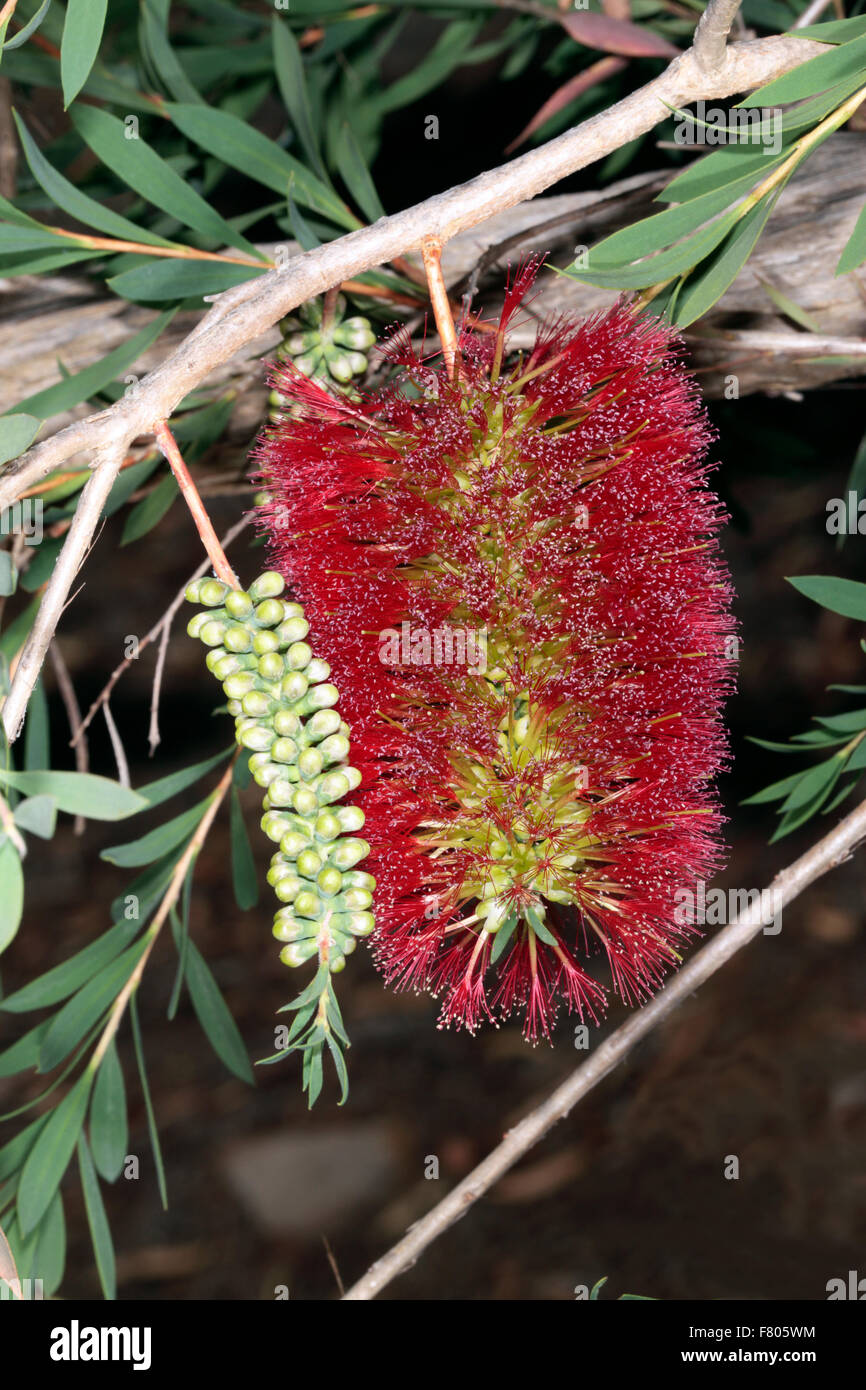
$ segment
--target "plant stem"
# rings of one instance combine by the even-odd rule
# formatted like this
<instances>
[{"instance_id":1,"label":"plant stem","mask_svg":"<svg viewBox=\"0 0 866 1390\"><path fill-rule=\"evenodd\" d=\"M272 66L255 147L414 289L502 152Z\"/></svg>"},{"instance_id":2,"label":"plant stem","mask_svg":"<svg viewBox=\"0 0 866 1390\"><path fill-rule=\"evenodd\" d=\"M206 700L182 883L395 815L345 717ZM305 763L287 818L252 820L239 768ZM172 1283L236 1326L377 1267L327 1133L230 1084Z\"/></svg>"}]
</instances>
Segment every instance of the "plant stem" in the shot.
<instances>
[{"instance_id":1,"label":"plant stem","mask_svg":"<svg viewBox=\"0 0 866 1390\"><path fill-rule=\"evenodd\" d=\"M159 447L168 461L217 576L235 590L240 588L240 583L224 552L193 480L167 423L163 420L154 425L154 433Z\"/></svg>"},{"instance_id":2,"label":"plant stem","mask_svg":"<svg viewBox=\"0 0 866 1390\"><path fill-rule=\"evenodd\" d=\"M422 240L422 255L427 276L430 298L446 365L449 375L454 376L457 362L457 337L441 266L442 243L439 237L430 235Z\"/></svg>"}]
</instances>

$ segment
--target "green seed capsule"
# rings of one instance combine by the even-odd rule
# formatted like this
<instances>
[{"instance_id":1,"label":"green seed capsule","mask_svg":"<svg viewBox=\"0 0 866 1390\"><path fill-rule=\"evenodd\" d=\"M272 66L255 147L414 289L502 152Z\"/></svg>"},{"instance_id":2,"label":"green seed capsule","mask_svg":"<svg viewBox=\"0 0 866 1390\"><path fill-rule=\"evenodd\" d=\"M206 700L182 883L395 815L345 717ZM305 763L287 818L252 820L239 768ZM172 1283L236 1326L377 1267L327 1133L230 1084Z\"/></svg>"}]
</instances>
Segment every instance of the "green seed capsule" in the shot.
<instances>
[{"instance_id":1,"label":"green seed capsule","mask_svg":"<svg viewBox=\"0 0 866 1390\"><path fill-rule=\"evenodd\" d=\"M297 857L297 871L304 877L311 880L316 878L323 867L323 861L319 854L313 849L306 849Z\"/></svg>"},{"instance_id":2,"label":"green seed capsule","mask_svg":"<svg viewBox=\"0 0 866 1390\"><path fill-rule=\"evenodd\" d=\"M229 627L224 633L223 644L229 652L242 653L250 651L252 647L252 636L246 627L236 624Z\"/></svg>"},{"instance_id":3,"label":"green seed capsule","mask_svg":"<svg viewBox=\"0 0 866 1390\"><path fill-rule=\"evenodd\" d=\"M310 684L315 684L327 680L331 672L331 669L328 663L322 659L314 657L309 663L306 673Z\"/></svg>"},{"instance_id":4,"label":"green seed capsule","mask_svg":"<svg viewBox=\"0 0 866 1390\"><path fill-rule=\"evenodd\" d=\"M242 590L233 590L225 597L225 608L230 617L238 621L246 621L252 613L254 608L253 602L248 593Z\"/></svg>"},{"instance_id":5,"label":"green seed capsule","mask_svg":"<svg viewBox=\"0 0 866 1390\"><path fill-rule=\"evenodd\" d=\"M342 871L353 869L359 862L369 854L370 846L366 841L360 838L343 838L328 847L328 862Z\"/></svg>"},{"instance_id":6,"label":"green seed capsule","mask_svg":"<svg viewBox=\"0 0 866 1390\"><path fill-rule=\"evenodd\" d=\"M271 681L278 681L282 679L285 669L282 657L276 651L262 654L257 663L257 671L262 678Z\"/></svg>"},{"instance_id":7,"label":"green seed capsule","mask_svg":"<svg viewBox=\"0 0 866 1390\"><path fill-rule=\"evenodd\" d=\"M280 737L275 739L270 748L271 757L276 762L286 764L293 764L297 761L299 752L297 743L290 737Z\"/></svg>"},{"instance_id":8,"label":"green seed capsule","mask_svg":"<svg viewBox=\"0 0 866 1390\"><path fill-rule=\"evenodd\" d=\"M280 642L275 632L267 629L262 629L254 633L252 640L252 650L258 657L271 653L275 653L279 650Z\"/></svg>"},{"instance_id":9,"label":"green seed capsule","mask_svg":"<svg viewBox=\"0 0 866 1390\"><path fill-rule=\"evenodd\" d=\"M266 571L254 580L249 589L250 598L256 603L268 598L275 598L282 594L285 587L285 582L282 576L276 571Z\"/></svg>"},{"instance_id":10,"label":"green seed capsule","mask_svg":"<svg viewBox=\"0 0 866 1390\"><path fill-rule=\"evenodd\" d=\"M286 702L294 703L306 696L308 689L308 681L305 675L299 671L293 671L281 681L280 692L281 696Z\"/></svg>"},{"instance_id":11,"label":"green seed capsule","mask_svg":"<svg viewBox=\"0 0 866 1390\"><path fill-rule=\"evenodd\" d=\"M292 805L295 811L305 818L315 815L319 808L319 803L316 793L308 786L293 787Z\"/></svg>"},{"instance_id":12,"label":"green seed capsule","mask_svg":"<svg viewBox=\"0 0 866 1390\"><path fill-rule=\"evenodd\" d=\"M291 671L300 671L308 665L312 657L312 648L305 642L299 641L294 643L287 649L285 661Z\"/></svg>"},{"instance_id":13,"label":"green seed capsule","mask_svg":"<svg viewBox=\"0 0 866 1390\"><path fill-rule=\"evenodd\" d=\"M197 634L198 638L206 645L210 647L217 647L223 645L223 638L227 631L225 623L210 617L209 621L202 625Z\"/></svg>"},{"instance_id":14,"label":"green seed capsule","mask_svg":"<svg viewBox=\"0 0 866 1390\"><path fill-rule=\"evenodd\" d=\"M253 752L268 751L275 742L275 735L272 729L260 724L256 724L252 727L240 730L237 735L237 741L244 747Z\"/></svg>"},{"instance_id":15,"label":"green seed capsule","mask_svg":"<svg viewBox=\"0 0 866 1390\"><path fill-rule=\"evenodd\" d=\"M341 833L352 834L362 828L365 822L365 814L361 808L354 806L338 806L334 813L339 823Z\"/></svg>"},{"instance_id":16,"label":"green seed capsule","mask_svg":"<svg viewBox=\"0 0 866 1390\"><path fill-rule=\"evenodd\" d=\"M349 755L349 740L341 734L333 734L328 737L319 745L318 750L325 764L342 761Z\"/></svg>"},{"instance_id":17,"label":"green seed capsule","mask_svg":"<svg viewBox=\"0 0 866 1390\"><path fill-rule=\"evenodd\" d=\"M328 811L322 811L317 817L314 823L314 830L317 840L328 842L335 840L341 833L342 827L336 815Z\"/></svg>"},{"instance_id":18,"label":"green seed capsule","mask_svg":"<svg viewBox=\"0 0 866 1390\"><path fill-rule=\"evenodd\" d=\"M273 720L273 726L278 735L293 738L299 733L301 727L299 717L290 710L280 709L275 714Z\"/></svg>"},{"instance_id":19,"label":"green seed capsule","mask_svg":"<svg viewBox=\"0 0 866 1390\"><path fill-rule=\"evenodd\" d=\"M222 605L229 591L229 586L216 579L207 579L200 585L198 601L210 608L215 608Z\"/></svg>"},{"instance_id":20,"label":"green seed capsule","mask_svg":"<svg viewBox=\"0 0 866 1390\"><path fill-rule=\"evenodd\" d=\"M264 600L256 606L254 616L255 622L265 628L274 628L283 621L283 604L278 598L269 598Z\"/></svg>"},{"instance_id":21,"label":"green seed capsule","mask_svg":"<svg viewBox=\"0 0 866 1390\"><path fill-rule=\"evenodd\" d=\"M322 869L316 877L317 886L323 894L329 897L334 897L341 892L343 885L343 876L336 867L329 866Z\"/></svg>"},{"instance_id":22,"label":"green seed capsule","mask_svg":"<svg viewBox=\"0 0 866 1390\"><path fill-rule=\"evenodd\" d=\"M308 738L311 742L317 742L338 731L341 723L340 717L336 710L330 709L324 709L316 712L309 720L306 725L306 731Z\"/></svg>"},{"instance_id":23,"label":"green seed capsule","mask_svg":"<svg viewBox=\"0 0 866 1390\"><path fill-rule=\"evenodd\" d=\"M295 967L302 965L317 952L317 943L314 937L312 940L295 942L284 947L280 954L281 961L288 966Z\"/></svg>"},{"instance_id":24,"label":"green seed capsule","mask_svg":"<svg viewBox=\"0 0 866 1390\"><path fill-rule=\"evenodd\" d=\"M306 748L300 754L297 761L299 773L304 780L311 781L323 771L324 759L318 749Z\"/></svg>"}]
</instances>

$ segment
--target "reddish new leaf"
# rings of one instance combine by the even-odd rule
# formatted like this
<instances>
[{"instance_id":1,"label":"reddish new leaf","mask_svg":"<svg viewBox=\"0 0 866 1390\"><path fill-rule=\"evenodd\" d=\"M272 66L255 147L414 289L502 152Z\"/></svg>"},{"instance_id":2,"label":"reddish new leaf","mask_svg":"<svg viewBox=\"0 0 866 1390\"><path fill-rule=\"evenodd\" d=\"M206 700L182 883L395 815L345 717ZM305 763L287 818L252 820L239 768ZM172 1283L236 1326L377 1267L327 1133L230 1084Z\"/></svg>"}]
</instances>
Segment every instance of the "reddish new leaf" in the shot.
<instances>
[{"instance_id":1,"label":"reddish new leaf","mask_svg":"<svg viewBox=\"0 0 866 1390\"><path fill-rule=\"evenodd\" d=\"M584 92L627 66L626 60L618 57L607 57L597 61L570 79L555 91L536 113L524 129L505 149L505 153L509 154L523 143L541 126Z\"/></svg>"},{"instance_id":2,"label":"reddish new leaf","mask_svg":"<svg viewBox=\"0 0 866 1390\"><path fill-rule=\"evenodd\" d=\"M608 15L585 11L559 15L560 23L574 39L588 47L611 53L632 57L648 57L671 58L678 56L681 50L652 30Z\"/></svg>"}]
</instances>

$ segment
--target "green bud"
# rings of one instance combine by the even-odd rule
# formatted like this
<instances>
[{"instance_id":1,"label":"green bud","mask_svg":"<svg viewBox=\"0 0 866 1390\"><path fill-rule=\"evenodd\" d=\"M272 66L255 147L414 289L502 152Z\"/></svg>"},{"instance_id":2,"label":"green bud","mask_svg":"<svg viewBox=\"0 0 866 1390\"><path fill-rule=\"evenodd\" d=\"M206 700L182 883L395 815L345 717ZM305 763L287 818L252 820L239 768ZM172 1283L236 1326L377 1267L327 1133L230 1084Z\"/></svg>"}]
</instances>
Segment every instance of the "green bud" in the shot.
<instances>
[{"instance_id":1,"label":"green bud","mask_svg":"<svg viewBox=\"0 0 866 1390\"><path fill-rule=\"evenodd\" d=\"M197 636L206 646L213 647L223 645L223 639L226 632L226 623L211 618L198 631Z\"/></svg>"},{"instance_id":2,"label":"green bud","mask_svg":"<svg viewBox=\"0 0 866 1390\"><path fill-rule=\"evenodd\" d=\"M288 830L283 835L279 842L281 851L288 859L295 859L302 851L310 846L309 839L296 831Z\"/></svg>"},{"instance_id":3,"label":"green bud","mask_svg":"<svg viewBox=\"0 0 866 1390\"><path fill-rule=\"evenodd\" d=\"M305 642L299 641L292 644L287 650L285 660L290 670L301 670L308 665L312 657L312 648Z\"/></svg>"},{"instance_id":4,"label":"green bud","mask_svg":"<svg viewBox=\"0 0 866 1390\"><path fill-rule=\"evenodd\" d=\"M274 628L283 621L283 604L278 598L268 598L259 603L255 609L255 621L263 628Z\"/></svg>"},{"instance_id":5,"label":"green bud","mask_svg":"<svg viewBox=\"0 0 866 1390\"><path fill-rule=\"evenodd\" d=\"M242 671L230 675L223 683L223 689L228 698L235 700L241 700L255 689L255 677L251 672ZM248 714L256 714L255 710L248 710Z\"/></svg>"},{"instance_id":6,"label":"green bud","mask_svg":"<svg viewBox=\"0 0 866 1390\"><path fill-rule=\"evenodd\" d=\"M206 580L200 578L191 582L187 587L185 591L185 597L186 601L195 604L201 603L201 589Z\"/></svg>"},{"instance_id":7,"label":"green bud","mask_svg":"<svg viewBox=\"0 0 866 1390\"><path fill-rule=\"evenodd\" d=\"M306 672L307 678L310 684L314 684L327 680L331 672L331 669L328 663L320 658L313 658L309 663Z\"/></svg>"},{"instance_id":8,"label":"green bud","mask_svg":"<svg viewBox=\"0 0 866 1390\"><path fill-rule=\"evenodd\" d=\"M350 914L348 924L348 929L355 937L362 937L370 935L374 929L375 921L373 914L367 911L361 911Z\"/></svg>"},{"instance_id":9,"label":"green bud","mask_svg":"<svg viewBox=\"0 0 866 1390\"><path fill-rule=\"evenodd\" d=\"M363 779L360 770L350 766L346 766L340 769L340 775L344 776L348 782L348 791L354 791L360 785Z\"/></svg>"},{"instance_id":10,"label":"green bud","mask_svg":"<svg viewBox=\"0 0 866 1390\"><path fill-rule=\"evenodd\" d=\"M322 893L329 897L334 897L341 892L343 885L343 876L337 868L330 866L321 869L316 878L316 883Z\"/></svg>"},{"instance_id":11,"label":"green bud","mask_svg":"<svg viewBox=\"0 0 866 1390\"><path fill-rule=\"evenodd\" d=\"M339 823L341 834L351 834L361 829L365 822L365 815L361 807L351 806L338 806L334 813Z\"/></svg>"},{"instance_id":12,"label":"green bud","mask_svg":"<svg viewBox=\"0 0 866 1390\"><path fill-rule=\"evenodd\" d=\"M353 913L362 911L370 907L372 903L372 895L370 891L360 888L349 888L342 896L340 906Z\"/></svg>"},{"instance_id":13,"label":"green bud","mask_svg":"<svg viewBox=\"0 0 866 1390\"><path fill-rule=\"evenodd\" d=\"M316 920L322 919L324 909L317 893L311 889L304 888L298 894L293 903L293 910L298 916Z\"/></svg>"},{"instance_id":14,"label":"green bud","mask_svg":"<svg viewBox=\"0 0 866 1390\"><path fill-rule=\"evenodd\" d=\"M334 709L325 709L315 712L306 724L306 732L310 742L317 742L338 731L341 722L339 714Z\"/></svg>"},{"instance_id":15,"label":"green bud","mask_svg":"<svg viewBox=\"0 0 866 1390\"><path fill-rule=\"evenodd\" d=\"M298 767L301 777L308 781L310 781L321 773L324 765L323 757L317 749L305 748L298 757Z\"/></svg>"},{"instance_id":16,"label":"green bud","mask_svg":"<svg viewBox=\"0 0 866 1390\"><path fill-rule=\"evenodd\" d=\"M346 887L366 889L371 894L374 890L376 885L376 881L373 875L359 870L352 870L342 876Z\"/></svg>"},{"instance_id":17,"label":"green bud","mask_svg":"<svg viewBox=\"0 0 866 1390\"><path fill-rule=\"evenodd\" d=\"M217 674L217 664L229 655L224 650L221 646L209 649L206 654L205 661L208 670L213 674ZM232 662L237 658L231 657Z\"/></svg>"},{"instance_id":18,"label":"green bud","mask_svg":"<svg viewBox=\"0 0 866 1390\"><path fill-rule=\"evenodd\" d=\"M276 896L279 901L287 904L293 902L303 887L303 881L295 874L290 872L272 884Z\"/></svg>"},{"instance_id":19,"label":"green bud","mask_svg":"<svg viewBox=\"0 0 866 1390\"><path fill-rule=\"evenodd\" d=\"M305 818L313 815L319 810L319 803L315 792L309 786L298 786L293 788L292 804L295 811Z\"/></svg>"},{"instance_id":20,"label":"green bud","mask_svg":"<svg viewBox=\"0 0 866 1390\"><path fill-rule=\"evenodd\" d=\"M244 747L254 752L267 751L275 741L275 736L272 730L263 725L257 725L240 731L237 735L237 741Z\"/></svg>"},{"instance_id":21,"label":"green bud","mask_svg":"<svg viewBox=\"0 0 866 1390\"><path fill-rule=\"evenodd\" d=\"M338 801L349 792L350 788L348 780L342 772L335 771L324 775L316 785L316 794L320 804L325 805Z\"/></svg>"},{"instance_id":22,"label":"green bud","mask_svg":"<svg viewBox=\"0 0 866 1390\"><path fill-rule=\"evenodd\" d=\"M284 770L281 766L269 760L252 771L253 780L261 787L267 789L275 781L283 776ZM268 754L258 754L254 755L268 758Z\"/></svg>"},{"instance_id":23,"label":"green bud","mask_svg":"<svg viewBox=\"0 0 866 1390\"><path fill-rule=\"evenodd\" d=\"M282 680L280 688L281 697L287 702L295 703L306 695L308 690L308 681L305 675L299 671L292 671Z\"/></svg>"},{"instance_id":24,"label":"green bud","mask_svg":"<svg viewBox=\"0 0 866 1390\"><path fill-rule=\"evenodd\" d=\"M293 764L298 760L298 744L291 737L278 737L270 746L270 756L276 762L286 764Z\"/></svg>"},{"instance_id":25,"label":"green bud","mask_svg":"<svg viewBox=\"0 0 866 1390\"><path fill-rule=\"evenodd\" d=\"M353 869L355 865L368 855L370 851L370 846L366 841L360 838L343 838L330 845L328 852L328 862L342 871Z\"/></svg>"},{"instance_id":26,"label":"green bud","mask_svg":"<svg viewBox=\"0 0 866 1390\"><path fill-rule=\"evenodd\" d=\"M277 652L280 645L278 637L274 631L267 629L260 629L253 634L252 645L253 652L260 657L267 654Z\"/></svg>"},{"instance_id":27,"label":"green bud","mask_svg":"<svg viewBox=\"0 0 866 1390\"><path fill-rule=\"evenodd\" d=\"M229 677L246 669L243 660L235 654L223 652L211 669L219 681L223 682ZM221 649L214 649L221 652Z\"/></svg>"},{"instance_id":28,"label":"green bud","mask_svg":"<svg viewBox=\"0 0 866 1390\"><path fill-rule=\"evenodd\" d=\"M353 374L353 369L351 363L351 355L343 351L335 350L327 355L327 363L329 372L334 379L342 384L349 383ZM364 367L366 367L366 359L362 359Z\"/></svg>"},{"instance_id":29,"label":"green bud","mask_svg":"<svg viewBox=\"0 0 866 1390\"><path fill-rule=\"evenodd\" d=\"M262 718L271 713L277 708L276 703L270 696L260 690L252 690L242 697L242 702L244 713L257 718Z\"/></svg>"},{"instance_id":30,"label":"green bud","mask_svg":"<svg viewBox=\"0 0 866 1390\"><path fill-rule=\"evenodd\" d=\"M187 624L187 632L190 637L197 639L203 626L213 621L213 616L207 610L202 610L193 615L189 620Z\"/></svg>"},{"instance_id":31,"label":"green bud","mask_svg":"<svg viewBox=\"0 0 866 1390\"><path fill-rule=\"evenodd\" d=\"M309 632L309 623L302 615L290 617L280 622L279 626L275 628L275 633L282 647L287 647L305 638Z\"/></svg>"},{"instance_id":32,"label":"green bud","mask_svg":"<svg viewBox=\"0 0 866 1390\"><path fill-rule=\"evenodd\" d=\"M270 781L267 786L268 794L271 804L277 807L292 807L298 809L295 803L296 785L285 777L279 776Z\"/></svg>"},{"instance_id":33,"label":"green bud","mask_svg":"<svg viewBox=\"0 0 866 1390\"><path fill-rule=\"evenodd\" d=\"M316 875L323 869L323 861L319 854L311 848L304 850L297 858L297 872L309 880L316 879Z\"/></svg>"},{"instance_id":34,"label":"green bud","mask_svg":"<svg viewBox=\"0 0 866 1390\"><path fill-rule=\"evenodd\" d=\"M247 620L253 612L253 602L248 593L242 590L231 590L225 598L225 607L228 614L234 619L240 621Z\"/></svg>"},{"instance_id":35,"label":"green bud","mask_svg":"<svg viewBox=\"0 0 866 1390\"><path fill-rule=\"evenodd\" d=\"M229 586L221 581L214 579L209 579L202 582L199 592L199 601L209 608L215 608L222 605L229 591Z\"/></svg>"},{"instance_id":36,"label":"green bud","mask_svg":"<svg viewBox=\"0 0 866 1390\"><path fill-rule=\"evenodd\" d=\"M339 699L339 692L333 684L319 684L309 690L307 699L310 712L336 705Z\"/></svg>"},{"instance_id":37,"label":"green bud","mask_svg":"<svg viewBox=\"0 0 866 1390\"><path fill-rule=\"evenodd\" d=\"M257 603L265 599L278 597L284 592L285 582L282 576L276 571L266 571L255 579L249 588L249 595L253 602Z\"/></svg>"},{"instance_id":38,"label":"green bud","mask_svg":"<svg viewBox=\"0 0 866 1390\"><path fill-rule=\"evenodd\" d=\"M274 714L273 725L278 735L293 738L299 733L301 727L299 717L291 711L286 709L280 709Z\"/></svg>"},{"instance_id":39,"label":"green bud","mask_svg":"<svg viewBox=\"0 0 866 1390\"><path fill-rule=\"evenodd\" d=\"M229 652L240 653L246 653L252 649L252 636L246 627L236 624L228 628L224 633L223 644Z\"/></svg>"},{"instance_id":40,"label":"green bud","mask_svg":"<svg viewBox=\"0 0 866 1390\"><path fill-rule=\"evenodd\" d=\"M327 811L322 811L317 817L314 824L314 831L317 839L326 842L335 840L341 834L342 826L334 813Z\"/></svg>"},{"instance_id":41,"label":"green bud","mask_svg":"<svg viewBox=\"0 0 866 1390\"><path fill-rule=\"evenodd\" d=\"M231 699L226 702L226 711L230 716L237 717L243 713L243 708L240 701Z\"/></svg>"},{"instance_id":42,"label":"green bud","mask_svg":"<svg viewBox=\"0 0 866 1390\"><path fill-rule=\"evenodd\" d=\"M280 953L280 960L289 967L296 967L302 965L314 955L318 948L316 938L306 941L299 941L285 946Z\"/></svg>"},{"instance_id":43,"label":"green bud","mask_svg":"<svg viewBox=\"0 0 866 1390\"><path fill-rule=\"evenodd\" d=\"M275 651L261 655L257 664L257 671L262 678L274 682L281 680L285 670L283 658Z\"/></svg>"},{"instance_id":44,"label":"green bud","mask_svg":"<svg viewBox=\"0 0 866 1390\"><path fill-rule=\"evenodd\" d=\"M267 811L260 821L261 827L266 836L278 844L289 832L288 823L286 816L276 811Z\"/></svg>"},{"instance_id":45,"label":"green bud","mask_svg":"<svg viewBox=\"0 0 866 1390\"><path fill-rule=\"evenodd\" d=\"M343 761L349 755L349 740L341 734L332 734L318 746L318 751L324 764Z\"/></svg>"}]
</instances>

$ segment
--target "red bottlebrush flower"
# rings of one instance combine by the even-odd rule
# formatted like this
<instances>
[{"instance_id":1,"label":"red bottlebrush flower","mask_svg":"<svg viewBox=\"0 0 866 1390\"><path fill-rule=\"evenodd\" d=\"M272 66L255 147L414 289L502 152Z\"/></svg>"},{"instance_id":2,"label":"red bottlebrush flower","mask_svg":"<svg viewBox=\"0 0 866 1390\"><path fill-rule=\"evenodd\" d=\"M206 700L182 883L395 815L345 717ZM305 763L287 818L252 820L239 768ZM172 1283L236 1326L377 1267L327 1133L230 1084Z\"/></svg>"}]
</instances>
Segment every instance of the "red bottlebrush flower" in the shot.
<instances>
[{"instance_id":1,"label":"red bottlebrush flower","mask_svg":"<svg viewBox=\"0 0 866 1390\"><path fill-rule=\"evenodd\" d=\"M267 431L256 455L270 499L262 514L273 559L303 602L316 649L331 665L364 783L354 797L365 811L371 870L377 877L375 957L388 982L445 996L441 1022L475 1027L524 1008L528 1036L548 1035L560 1000L581 1017L597 1018L606 991L587 969L594 950L606 953L615 988L627 1002L639 1002L655 989L694 929L683 917L678 892L718 869L721 816L711 781L726 757L719 706L732 685L730 587L715 541L725 515L706 482L709 429L670 330L622 305L581 325L561 322L542 330L529 356L506 356L505 330L532 278L531 266L511 284L497 335L463 334L458 377L418 360L403 338L391 351L396 383L354 403L334 400L315 384L278 369L275 387L304 411Z\"/></svg>"}]
</instances>

